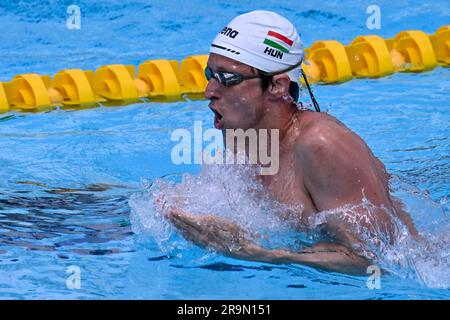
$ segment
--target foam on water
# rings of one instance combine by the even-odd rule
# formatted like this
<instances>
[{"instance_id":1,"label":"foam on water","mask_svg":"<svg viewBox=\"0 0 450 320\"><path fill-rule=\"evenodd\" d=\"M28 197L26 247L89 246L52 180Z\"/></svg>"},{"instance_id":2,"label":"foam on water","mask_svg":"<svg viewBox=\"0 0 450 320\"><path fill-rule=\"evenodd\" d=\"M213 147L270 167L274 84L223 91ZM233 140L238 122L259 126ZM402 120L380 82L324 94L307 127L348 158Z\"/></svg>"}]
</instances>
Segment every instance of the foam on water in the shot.
<instances>
[{"instance_id":1,"label":"foam on water","mask_svg":"<svg viewBox=\"0 0 450 320\"><path fill-rule=\"evenodd\" d=\"M400 197L411 214L423 239L415 240L409 234L406 227L393 215L383 208L377 207L364 198L362 203L356 206L347 206L317 213L309 221L310 231L306 233L298 232L298 225L286 217L286 211L302 211L302 204L294 205L281 204L270 199L256 177L258 168L246 165L204 165L198 177L186 173L181 177L160 178L152 182L144 181L144 191L133 195L129 202L131 209L132 230L141 236L153 239L163 253L170 254L177 254L189 248L189 244L181 238L164 217L161 209L154 203L163 198L167 205L173 205L199 215L212 214L227 218L237 223L251 234L257 236L252 239L269 248L288 248L295 251L320 239L319 234L320 227L328 221L337 220L352 229L354 234L364 241L364 246L355 247L358 252L366 256L390 273L405 278L411 278L429 287L450 288L450 231L448 221L441 206L429 199L425 201L417 195L417 191L396 179L392 187L395 196ZM386 226L378 222L376 218L381 210L389 215L394 226L391 236L386 236ZM366 214L360 215L362 209ZM417 203L422 204L416 209Z\"/></svg>"},{"instance_id":2,"label":"foam on water","mask_svg":"<svg viewBox=\"0 0 450 320\"><path fill-rule=\"evenodd\" d=\"M187 211L200 215L212 214L226 218L237 223L251 234L258 235L257 241L269 247L276 247L283 246L296 247L309 240L306 235L299 235L294 229L293 221L282 219L280 216L290 210L302 210L301 205L295 206L289 206L269 200L262 185L255 179L257 171L256 167L241 165L206 165L198 176L183 174L181 183L177 183L174 179L157 179L152 183L144 182L145 192L133 195L130 200L130 206L132 210L132 225L134 233L151 235L163 251L175 248L174 244L167 246L173 236L174 230L164 218L160 209L154 205L156 199L164 198L167 204L180 207Z\"/></svg>"},{"instance_id":3,"label":"foam on water","mask_svg":"<svg viewBox=\"0 0 450 320\"><path fill-rule=\"evenodd\" d=\"M450 288L450 220L444 204L438 203L429 198L429 194L403 182L399 178L394 176L391 180L391 188L395 195L401 198L407 210L413 218L422 239L414 239L409 237L407 233L403 231L396 240L395 244L387 247L385 251L379 260L383 268L404 278L410 277L415 279L424 285L433 288Z\"/></svg>"}]
</instances>

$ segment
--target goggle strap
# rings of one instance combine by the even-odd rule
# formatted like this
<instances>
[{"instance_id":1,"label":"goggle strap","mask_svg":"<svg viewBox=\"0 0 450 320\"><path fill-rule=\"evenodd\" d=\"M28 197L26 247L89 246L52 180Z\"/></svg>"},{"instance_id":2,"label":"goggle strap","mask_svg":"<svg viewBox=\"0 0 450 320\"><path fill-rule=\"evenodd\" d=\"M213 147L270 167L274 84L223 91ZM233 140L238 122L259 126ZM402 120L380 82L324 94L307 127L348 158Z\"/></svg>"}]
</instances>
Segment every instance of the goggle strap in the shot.
<instances>
[{"instance_id":1,"label":"goggle strap","mask_svg":"<svg viewBox=\"0 0 450 320\"><path fill-rule=\"evenodd\" d=\"M300 62L284 70L273 72L263 72L263 75L268 76L272 76L285 73L290 71L300 66L301 65L303 61L301 60Z\"/></svg>"},{"instance_id":2,"label":"goggle strap","mask_svg":"<svg viewBox=\"0 0 450 320\"><path fill-rule=\"evenodd\" d=\"M319 105L316 100L314 96L308 81L305 73L302 68L301 72L307 88L312 101L315 109L317 112L321 112L320 109Z\"/></svg>"}]
</instances>

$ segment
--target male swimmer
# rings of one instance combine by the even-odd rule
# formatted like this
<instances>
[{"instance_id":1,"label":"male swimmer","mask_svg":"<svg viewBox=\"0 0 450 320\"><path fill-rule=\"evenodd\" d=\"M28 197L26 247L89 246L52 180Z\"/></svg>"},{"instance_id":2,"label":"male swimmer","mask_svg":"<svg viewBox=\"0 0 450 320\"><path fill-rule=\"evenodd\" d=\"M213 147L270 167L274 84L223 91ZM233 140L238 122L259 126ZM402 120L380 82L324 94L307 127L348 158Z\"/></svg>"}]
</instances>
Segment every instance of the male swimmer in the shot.
<instances>
[{"instance_id":1,"label":"male swimmer","mask_svg":"<svg viewBox=\"0 0 450 320\"><path fill-rule=\"evenodd\" d=\"M348 221L353 219L366 233L392 243L398 231L396 220L401 221L412 236L417 236L417 232L410 217L402 209L401 203L389 194L388 175L384 166L373 154L365 142L336 118L324 113L301 109L297 103L304 49L296 29L287 19L273 12L265 11L254 11L236 17L218 34L212 43L205 73L209 81L205 93L206 98L210 100L209 108L215 113L214 125L224 133L224 129L279 129L279 171L273 175L263 175L259 177L271 198L279 202L289 204L302 204L303 211L291 213L289 218L297 220L300 232L311 227L311 217L323 211L338 210L334 217L326 220L320 229L324 240L298 252L282 249L274 250L262 247L248 237L247 232L236 223L214 215L198 216L175 206L163 207L165 215L185 238L200 246L212 249L234 258L271 263L290 263L301 264L332 271L353 274L363 274L372 262L368 255L363 255L360 250L366 240ZM345 219L340 218L339 209L353 205L354 210L345 212ZM373 206L360 205L364 201L369 201ZM319 107L312 96L317 111Z\"/></svg>"}]
</instances>

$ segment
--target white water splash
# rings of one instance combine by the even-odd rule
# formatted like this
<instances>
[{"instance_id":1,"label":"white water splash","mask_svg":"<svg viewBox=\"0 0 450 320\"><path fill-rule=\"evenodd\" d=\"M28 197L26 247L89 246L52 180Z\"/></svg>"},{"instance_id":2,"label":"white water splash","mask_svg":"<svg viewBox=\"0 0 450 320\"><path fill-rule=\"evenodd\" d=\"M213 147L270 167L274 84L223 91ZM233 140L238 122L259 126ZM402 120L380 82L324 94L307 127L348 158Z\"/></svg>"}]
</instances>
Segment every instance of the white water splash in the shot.
<instances>
[{"instance_id":1,"label":"white water splash","mask_svg":"<svg viewBox=\"0 0 450 320\"><path fill-rule=\"evenodd\" d=\"M132 212L132 231L138 234L152 237L162 252L173 254L187 249L187 244L166 220L160 210L154 206L155 200L163 197L168 205L175 205L198 215L213 214L232 220L251 233L256 233L263 236L254 240L267 247L274 248L284 247L294 251L316 239L321 226L332 220L343 224L364 241L364 246L354 247L362 254L371 259L385 270L403 278L412 278L429 287L450 288L450 230L448 222L443 216L442 207L430 200L418 199L417 191L405 186L395 186L396 196L403 200L424 239L419 241L411 238L405 226L384 208L377 207L364 198L362 203L356 206L346 206L317 213L309 221L311 233L303 234L294 230L294 222L280 218L288 211L302 212L301 204L294 206L281 204L270 200L261 184L255 179L258 168L246 165L212 165L203 167L199 176L184 174L180 182L167 179L157 179L151 184L144 184L145 191L132 196L129 202ZM386 236L386 225L380 224L377 218L381 211L390 216L393 227L391 236Z\"/></svg>"},{"instance_id":2,"label":"white water splash","mask_svg":"<svg viewBox=\"0 0 450 320\"><path fill-rule=\"evenodd\" d=\"M410 212L417 228L421 236L420 240L413 239L405 234L398 238L395 244L387 248L380 260L382 266L387 270L395 274L404 278L412 278L420 282L421 284L431 288L439 288L446 289L450 288L450 219L444 205L433 201L429 196L429 194L403 182L397 177L391 178L391 187L396 196L401 198L406 207L406 211Z\"/></svg>"},{"instance_id":3,"label":"white water splash","mask_svg":"<svg viewBox=\"0 0 450 320\"><path fill-rule=\"evenodd\" d=\"M198 176L184 174L178 183L164 179L157 179L150 185L144 186L146 191L132 196L129 202L132 212L131 218L133 232L152 236L160 248L167 252L170 246L173 250L175 245L168 246L175 231L164 218L160 209L154 205L156 199L164 199L167 205L173 205L198 215L212 214L226 218L237 223L251 234L258 234L258 241L263 245L269 247L278 247L282 246L296 248L306 242L310 242L306 235L294 231L294 222L280 218L289 211L302 212L302 205L285 205L270 200L263 187L255 178L259 170L256 166L242 165L205 165Z\"/></svg>"}]
</instances>

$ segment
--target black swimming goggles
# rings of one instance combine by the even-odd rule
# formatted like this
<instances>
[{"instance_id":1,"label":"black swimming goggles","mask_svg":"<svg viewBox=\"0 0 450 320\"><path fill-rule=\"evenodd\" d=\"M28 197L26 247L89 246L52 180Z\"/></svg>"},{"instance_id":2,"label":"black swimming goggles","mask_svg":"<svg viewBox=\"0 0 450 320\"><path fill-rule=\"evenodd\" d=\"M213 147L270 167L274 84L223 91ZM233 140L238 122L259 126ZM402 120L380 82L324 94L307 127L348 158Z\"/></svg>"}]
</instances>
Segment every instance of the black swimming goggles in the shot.
<instances>
[{"instance_id":1,"label":"black swimming goggles","mask_svg":"<svg viewBox=\"0 0 450 320\"><path fill-rule=\"evenodd\" d=\"M246 76L236 73L225 71L221 71L213 72L211 68L207 66L205 69L205 75L207 80L209 81L214 78L222 85L227 87L236 85L240 83L245 80L272 76L288 72L300 66L303 61L300 61L299 63L281 71L269 73L263 71L261 75ZM309 93L314 106L316 111L320 113L320 108L313 94L309 84L305 73L302 68L301 72Z\"/></svg>"},{"instance_id":2,"label":"black swimming goggles","mask_svg":"<svg viewBox=\"0 0 450 320\"><path fill-rule=\"evenodd\" d=\"M227 87L236 85L240 83L245 80L258 78L262 78L261 77L260 75L246 76L242 76L241 74L230 72L223 71L213 72L210 67L206 67L205 72L205 76L208 81L214 78L222 85L226 86Z\"/></svg>"},{"instance_id":3,"label":"black swimming goggles","mask_svg":"<svg viewBox=\"0 0 450 320\"><path fill-rule=\"evenodd\" d=\"M266 72L262 72L262 74L250 76L244 76L240 74L226 71L221 71L213 72L210 67L206 67L205 72L206 79L209 81L210 79L214 78L221 84L228 87L236 85L240 83L245 80L272 76L283 73L288 72L298 67L302 62L301 60L298 64L292 66L287 69L275 72L270 73Z\"/></svg>"}]
</instances>

